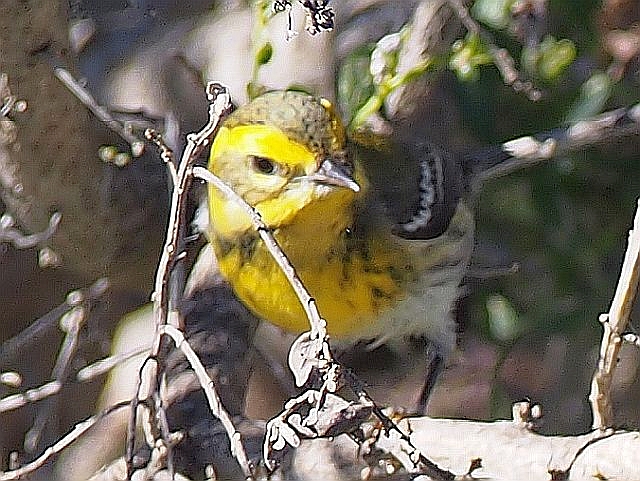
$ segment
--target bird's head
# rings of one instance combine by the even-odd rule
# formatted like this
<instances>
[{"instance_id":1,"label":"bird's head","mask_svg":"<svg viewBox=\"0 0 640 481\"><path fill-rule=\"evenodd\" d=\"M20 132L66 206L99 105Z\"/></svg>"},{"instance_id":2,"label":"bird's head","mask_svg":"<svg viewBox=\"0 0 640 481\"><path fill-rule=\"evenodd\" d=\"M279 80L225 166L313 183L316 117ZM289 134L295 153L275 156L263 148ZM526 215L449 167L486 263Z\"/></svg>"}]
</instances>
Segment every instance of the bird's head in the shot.
<instances>
[{"instance_id":1,"label":"bird's head","mask_svg":"<svg viewBox=\"0 0 640 481\"><path fill-rule=\"evenodd\" d=\"M360 190L353 161L347 150L345 130L340 119L329 101L296 91L273 91L265 94L234 111L223 123L212 145L208 169L226 183L247 202L258 210L267 226L277 228L299 221L299 215L311 206L317 211L329 206L329 211L350 205ZM251 228L249 220L236 203L228 199L214 187L209 186L209 204L214 228L220 235L231 236Z\"/></svg>"}]
</instances>

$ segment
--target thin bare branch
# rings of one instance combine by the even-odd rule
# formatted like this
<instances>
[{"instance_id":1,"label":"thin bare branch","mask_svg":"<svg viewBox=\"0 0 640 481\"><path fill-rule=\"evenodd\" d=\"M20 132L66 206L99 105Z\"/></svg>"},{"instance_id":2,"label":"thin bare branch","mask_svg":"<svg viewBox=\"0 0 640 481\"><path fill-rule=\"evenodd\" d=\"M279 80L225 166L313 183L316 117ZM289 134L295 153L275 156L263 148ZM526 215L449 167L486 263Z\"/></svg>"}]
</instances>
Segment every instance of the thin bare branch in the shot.
<instances>
[{"instance_id":1,"label":"thin bare branch","mask_svg":"<svg viewBox=\"0 0 640 481\"><path fill-rule=\"evenodd\" d=\"M6 213L0 217L0 243L5 242L9 242L19 249L25 249L35 247L49 240L55 233L62 217L61 213L55 212L50 218L48 227L44 231L32 234L24 234L15 228L15 219L10 215Z\"/></svg>"},{"instance_id":2,"label":"thin bare branch","mask_svg":"<svg viewBox=\"0 0 640 481\"><path fill-rule=\"evenodd\" d=\"M52 381L43 385L26 391L27 392L10 395L0 399L0 413L10 411L21 407L29 403L40 401L58 393L61 387L61 383L57 381Z\"/></svg>"},{"instance_id":3,"label":"thin bare branch","mask_svg":"<svg viewBox=\"0 0 640 481\"><path fill-rule=\"evenodd\" d=\"M625 331L637 292L640 278L640 203L636 211L632 230L629 233L628 247L624 259L617 287L608 313L601 315L600 319L604 330L600 350L600 355L597 368L592 379L591 388L589 399L591 403L593 419L592 428L603 430L613 425L613 412L611 396L611 390L614 372L617 364L619 352L622 344L621 336Z\"/></svg>"},{"instance_id":4,"label":"thin bare branch","mask_svg":"<svg viewBox=\"0 0 640 481\"><path fill-rule=\"evenodd\" d=\"M77 440L88 430L101 420L110 414L129 405L127 401L110 407L102 412L89 418L75 426L73 430L61 438L54 444L49 447L37 458L33 461L19 468L5 472L0 472L0 481L7 481L20 479L29 474L34 472L41 467L57 454Z\"/></svg>"},{"instance_id":5,"label":"thin bare branch","mask_svg":"<svg viewBox=\"0 0 640 481\"><path fill-rule=\"evenodd\" d=\"M257 232L272 256L289 281L304 309L311 326L311 338L324 339L326 335L326 321L321 317L314 299L306 289L295 271L295 269L281 249L267 225L263 222L259 213L239 196L226 184L212 173L203 167L194 167L193 175L213 185L231 201L236 202L250 218L254 228Z\"/></svg>"},{"instance_id":6,"label":"thin bare branch","mask_svg":"<svg viewBox=\"0 0 640 481\"><path fill-rule=\"evenodd\" d=\"M27 328L14 337L4 342L0 348L0 365L7 363L22 350L32 342L36 340L41 339L51 330L57 327L59 320L65 313L84 302L92 302L102 297L109 287L109 281L105 278L101 278L85 289L72 291L67 296L65 301L40 318L35 321Z\"/></svg>"},{"instance_id":7,"label":"thin bare branch","mask_svg":"<svg viewBox=\"0 0 640 481\"><path fill-rule=\"evenodd\" d=\"M103 123L127 142L130 146L132 155L139 158L144 152L144 141L135 136L132 132L130 123L123 123L116 119L108 109L100 105L87 89L82 86L73 76L70 72L60 66L54 69L54 75Z\"/></svg>"},{"instance_id":8,"label":"thin bare branch","mask_svg":"<svg viewBox=\"0 0 640 481\"><path fill-rule=\"evenodd\" d=\"M558 158L571 153L628 136L640 134L640 103L626 109L618 109L603 113L597 116L570 124L567 128L560 128L534 136L525 136L503 143L500 147L498 152L489 152L482 150L470 154L467 158L465 167L474 175L471 182L473 188L477 189L487 180L497 178L553 158Z\"/></svg>"},{"instance_id":9,"label":"thin bare branch","mask_svg":"<svg viewBox=\"0 0 640 481\"><path fill-rule=\"evenodd\" d=\"M252 468L241 440L240 434L236 429L230 416L225 409L216 391L214 382L209 376L204 366L193 349L184 337L184 334L178 329L173 326L167 324L160 327L160 332L169 336L185 356L193 369L206 396L211 411L214 416L220 420L227 433L231 446L232 455L234 455L240 466L246 479L253 479Z\"/></svg>"},{"instance_id":10,"label":"thin bare branch","mask_svg":"<svg viewBox=\"0 0 640 481\"><path fill-rule=\"evenodd\" d=\"M136 356L143 354L148 354L150 351L150 347L146 346L141 346L136 349L104 358L94 362L79 370L76 376L76 379L81 382L86 382L91 380L98 376L105 374L117 365L127 361Z\"/></svg>"},{"instance_id":11,"label":"thin bare branch","mask_svg":"<svg viewBox=\"0 0 640 481\"><path fill-rule=\"evenodd\" d=\"M74 291L66 297L71 300L70 304L77 303L74 307L63 315L60 319L59 325L65 333L65 337L62 344L52 371L51 377L61 385L69 378L71 362L77 347L80 330L85 321L88 309L83 305L84 299L80 291ZM54 406L49 402L40 408L31 428L26 434L24 443L25 449L28 452L35 450L39 443L43 432L48 422L51 418L51 412Z\"/></svg>"},{"instance_id":12,"label":"thin bare branch","mask_svg":"<svg viewBox=\"0 0 640 481\"><path fill-rule=\"evenodd\" d=\"M225 86L210 81L206 87L207 96L210 102L208 123L197 133L187 135L187 143L176 171L173 161L167 162L174 181L172 191L171 206L165 243L156 273L154 292L152 296L154 307L154 318L156 325L156 331L149 356L143 364L136 382L136 394L131 401L131 408L127 431L126 454L127 478L131 477L134 448L135 428L137 421L137 406L140 400L144 374L155 379L155 390L160 390L163 376L163 361L160 356L163 334L162 326L172 323L179 323L180 319L170 301L169 285L174 267L181 258L181 252L184 241L184 236L187 196L192 180L192 169L203 149L208 145L218 129L221 119L231 111L232 106L229 94ZM169 159L168 151L163 148L164 144L153 131L148 130L145 135L151 140L155 139L164 156ZM150 370L143 369L146 365L151 365ZM148 363L152 358L154 363ZM167 457L172 458L170 452Z\"/></svg>"},{"instance_id":13,"label":"thin bare branch","mask_svg":"<svg viewBox=\"0 0 640 481\"><path fill-rule=\"evenodd\" d=\"M167 166L169 170L173 184L174 185L179 183L177 170L175 164L175 160L172 149L166 144L160 132L153 129L148 129L145 133L145 137L156 145L160 152L160 156Z\"/></svg>"},{"instance_id":14,"label":"thin bare branch","mask_svg":"<svg viewBox=\"0 0 640 481\"><path fill-rule=\"evenodd\" d=\"M180 238L185 224L184 220L186 205L186 195L192 180L192 170L195 162L202 151L208 144L217 131L221 119L230 112L232 107L229 94L224 86L210 82L207 88L207 95L211 103L209 111L209 122L198 134L189 134L184 152L176 174L177 180L174 184L173 188L167 236L162 255L158 266L153 297L154 305L154 315L157 325L166 324L168 317L168 292L169 278L180 249ZM151 353L156 355L159 339Z\"/></svg>"},{"instance_id":15,"label":"thin bare branch","mask_svg":"<svg viewBox=\"0 0 640 481\"><path fill-rule=\"evenodd\" d=\"M513 58L505 48L501 48L496 45L490 35L472 18L467 8L461 0L448 0L451 6L467 31L483 39L488 48L495 65L500 73L505 84L513 87L515 91L523 92L530 100L537 101L542 97L542 92L533 86L531 82L521 78L520 74L516 68Z\"/></svg>"}]
</instances>

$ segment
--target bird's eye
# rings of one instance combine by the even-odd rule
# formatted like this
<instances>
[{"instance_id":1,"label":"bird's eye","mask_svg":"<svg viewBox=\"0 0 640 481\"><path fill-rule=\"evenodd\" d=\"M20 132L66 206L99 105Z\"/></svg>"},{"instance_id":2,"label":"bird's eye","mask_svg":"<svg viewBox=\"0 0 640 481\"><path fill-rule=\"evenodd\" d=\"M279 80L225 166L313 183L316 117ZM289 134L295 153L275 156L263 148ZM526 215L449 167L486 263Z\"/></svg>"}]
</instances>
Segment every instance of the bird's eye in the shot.
<instances>
[{"instance_id":1,"label":"bird's eye","mask_svg":"<svg viewBox=\"0 0 640 481\"><path fill-rule=\"evenodd\" d=\"M268 158L257 156L251 156L250 161L253 168L257 171L263 174L270 175L276 173L277 169L277 165L276 162Z\"/></svg>"}]
</instances>

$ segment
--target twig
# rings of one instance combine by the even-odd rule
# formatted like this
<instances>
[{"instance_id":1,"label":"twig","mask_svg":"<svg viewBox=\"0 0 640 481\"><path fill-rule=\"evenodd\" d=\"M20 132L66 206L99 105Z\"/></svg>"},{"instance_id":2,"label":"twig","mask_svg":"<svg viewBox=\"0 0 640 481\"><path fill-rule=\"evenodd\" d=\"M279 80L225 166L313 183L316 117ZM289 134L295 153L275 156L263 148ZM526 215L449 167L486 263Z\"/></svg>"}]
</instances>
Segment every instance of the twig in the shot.
<instances>
[{"instance_id":1,"label":"twig","mask_svg":"<svg viewBox=\"0 0 640 481\"><path fill-rule=\"evenodd\" d=\"M259 213L220 179L203 167L195 167L193 173L196 177L200 178L213 185L219 190L231 201L235 202L243 209L273 258L285 275L297 296L304 310L311 327L310 331L301 334L292 345L289 351L289 366L294 376L297 385L301 386L305 384L314 368L324 369L334 363L327 340L326 322L320 315L315 300L309 293L298 276L293 266L282 250L268 227L263 221Z\"/></svg>"},{"instance_id":2,"label":"twig","mask_svg":"<svg viewBox=\"0 0 640 481\"><path fill-rule=\"evenodd\" d=\"M13 394L0 399L0 413L10 411L21 407L29 403L36 402L56 394L60 391L61 383L57 381L52 381L36 388L30 389L23 393Z\"/></svg>"},{"instance_id":3,"label":"twig","mask_svg":"<svg viewBox=\"0 0 640 481\"><path fill-rule=\"evenodd\" d=\"M300 446L301 439L308 439L325 438L356 430L362 422L370 417L373 406L349 402L325 389L315 390L310 389L298 396L290 398L286 403L282 412L268 421L266 428L265 441L263 445L263 460L268 470L273 471L278 467L288 446L295 448Z\"/></svg>"},{"instance_id":4,"label":"twig","mask_svg":"<svg viewBox=\"0 0 640 481\"><path fill-rule=\"evenodd\" d=\"M174 444L171 439L172 437L166 412L164 408L164 402L166 390L166 373L163 371L161 380L162 384L161 389L156 389L153 393L155 420L155 425L159 430L159 435L153 438L155 442L151 445L155 447L154 451L159 450L161 454L161 459L163 460L167 470L173 479L175 473L173 453L172 448ZM152 425L150 418L148 425Z\"/></svg>"},{"instance_id":5,"label":"twig","mask_svg":"<svg viewBox=\"0 0 640 481\"><path fill-rule=\"evenodd\" d=\"M268 226L263 222L259 213L239 196L226 184L212 173L203 167L194 167L193 175L213 185L230 200L238 204L250 218L254 228L258 233L268 250L289 281L304 309L311 326L311 338L326 339L326 322L319 313L315 300L306 289L295 271L295 269L281 249Z\"/></svg>"},{"instance_id":6,"label":"twig","mask_svg":"<svg viewBox=\"0 0 640 481\"><path fill-rule=\"evenodd\" d=\"M89 381L111 370L115 366L127 361L136 356L142 354L148 354L150 351L150 347L146 346L142 346L133 350L101 359L90 364L79 370L75 378L80 382L84 382Z\"/></svg>"},{"instance_id":7,"label":"twig","mask_svg":"<svg viewBox=\"0 0 640 481\"><path fill-rule=\"evenodd\" d=\"M431 478L437 480L452 480L455 476L450 472L441 468L425 456L415 445L407 434L403 432L397 424L384 413L367 392L362 383L351 373L347 371L347 377L349 377L350 385L362 404L373 406L373 413L381 422L387 437L395 437L399 446L402 446L402 451L408 456L408 463L403 463L408 472L413 473L426 474Z\"/></svg>"},{"instance_id":8,"label":"twig","mask_svg":"<svg viewBox=\"0 0 640 481\"><path fill-rule=\"evenodd\" d=\"M176 169L169 149L162 148L163 143L159 134L152 130L147 130L146 137L161 147L163 158L169 167L174 182L172 192L171 206L165 243L156 273L155 286L152 298L154 305L154 318L156 325L156 331L149 356L144 362L136 382L136 395L131 399L130 416L127 429L126 456L127 478L131 478L135 436L135 427L137 423L137 408L140 398L144 366L153 365L147 372L150 378L155 378L156 390L160 388L163 372L160 354L163 336L162 326L172 323L179 324L179 317L170 303L169 288L173 269L180 258L180 254L183 243L183 233L185 225L187 194L192 181L192 169L200 154L218 130L221 119L231 111L232 107L229 93L225 87L217 83L209 82L206 89L207 96L210 102L208 122L199 133L187 135L187 144L182 155L180 163ZM152 358L156 362L148 363Z\"/></svg>"},{"instance_id":9,"label":"twig","mask_svg":"<svg viewBox=\"0 0 640 481\"><path fill-rule=\"evenodd\" d=\"M157 325L166 324L168 317L168 292L169 278L179 252L180 237L184 228L184 221L186 206L186 195L192 180L192 172L193 166L199 155L208 144L217 131L221 118L229 113L232 107L229 94L224 86L210 82L207 87L207 96L211 102L209 110L209 122L199 133L188 135L186 146L176 173L177 182L174 183L172 194L169 222L165 244L157 271L154 293L152 297L154 304L154 317ZM150 139L154 138L153 132L148 131L146 136ZM157 354L157 345L152 350L152 356Z\"/></svg>"},{"instance_id":10,"label":"twig","mask_svg":"<svg viewBox=\"0 0 640 481\"><path fill-rule=\"evenodd\" d=\"M87 289L71 291L67 295L65 302L35 322L28 328L2 346L2 358L7 359L33 339L41 337L42 333L58 324L66 333L51 375L54 380L37 388L31 389L23 393L8 396L0 401L0 412L16 409L28 403L44 400L58 393L69 375L70 362L75 352L81 327L90 308L91 302L103 295L109 286L107 279L100 279ZM35 449L46 424L50 418L51 404L40 409L32 427L25 437L24 445L27 452ZM42 465L34 462L30 465L35 469ZM55 449L51 454L59 452Z\"/></svg>"},{"instance_id":11,"label":"twig","mask_svg":"<svg viewBox=\"0 0 640 481\"><path fill-rule=\"evenodd\" d=\"M632 230L629 233L628 245L625 255L618 284L608 313L599 316L604 329L597 368L592 379L590 397L593 419L592 428L603 430L613 425L613 413L611 395L611 388L613 376L622 342L621 337L628 323L630 314L637 291L640 278L640 203L636 211Z\"/></svg>"},{"instance_id":12,"label":"twig","mask_svg":"<svg viewBox=\"0 0 640 481\"><path fill-rule=\"evenodd\" d=\"M54 75L103 123L127 142L130 146L132 155L137 158L143 154L145 145L143 141L134 135L131 131L130 124L121 122L114 117L108 109L98 104L96 100L87 89L82 86L73 76L70 72L60 66L54 68Z\"/></svg>"},{"instance_id":13,"label":"twig","mask_svg":"<svg viewBox=\"0 0 640 481\"><path fill-rule=\"evenodd\" d=\"M491 56L506 85L513 86L514 90L521 91L527 95L530 100L536 101L541 98L542 92L534 87L532 83L521 79L520 74L514 65L514 60L506 49L497 47L489 35L470 15L468 10L461 0L447 0L468 32L478 36L484 41L488 48Z\"/></svg>"},{"instance_id":14,"label":"twig","mask_svg":"<svg viewBox=\"0 0 640 481\"><path fill-rule=\"evenodd\" d=\"M174 161L174 157L173 152L163 140L161 135L157 132L152 130L148 130L145 134L148 139L157 146L160 152L160 156L169 169L169 170L173 184L171 185L177 185L179 181L177 170Z\"/></svg>"},{"instance_id":15,"label":"twig","mask_svg":"<svg viewBox=\"0 0 640 481\"><path fill-rule=\"evenodd\" d=\"M252 468L242 443L240 434L236 429L230 416L224 408L222 403L215 389L215 385L213 381L209 376L204 366L188 342L185 340L184 335L181 331L173 326L167 324L159 327L160 333L165 334L172 338L178 349L184 354L195 373L202 388L206 396L211 411L214 416L220 420L227 433L231 446L231 452L238 462L246 479L253 479Z\"/></svg>"},{"instance_id":16,"label":"twig","mask_svg":"<svg viewBox=\"0 0 640 481\"><path fill-rule=\"evenodd\" d=\"M26 249L35 247L50 239L56 231L62 217L60 213L56 212L50 216L48 227L44 231L27 235L21 233L18 229L14 228L15 220L12 216L6 213L0 217L0 243L5 242L10 242L18 249Z\"/></svg>"},{"instance_id":17,"label":"twig","mask_svg":"<svg viewBox=\"0 0 640 481\"><path fill-rule=\"evenodd\" d=\"M109 287L108 279L102 277L89 287L80 291L76 290L71 292L63 303L53 309L48 313L35 321L27 328L14 337L4 342L0 348L0 366L9 362L15 355L26 347L30 342L45 337L46 333L57 326L59 320L64 314L77 305L77 300L80 296L87 302L93 301L102 297Z\"/></svg>"},{"instance_id":18,"label":"twig","mask_svg":"<svg viewBox=\"0 0 640 481\"><path fill-rule=\"evenodd\" d=\"M54 366L52 372L51 377L61 385L68 379L69 373L70 363L75 353L78 341L80 330L85 321L88 309L83 304L85 300L80 291L74 291L67 296L69 304L77 304L62 316L59 324L61 328L66 334L60 349ZM32 452L37 448L43 431L47 423L51 418L51 413L53 406L50 401L41 406L31 428L25 435L24 445L27 452Z\"/></svg>"},{"instance_id":19,"label":"twig","mask_svg":"<svg viewBox=\"0 0 640 481\"><path fill-rule=\"evenodd\" d=\"M167 479L178 479L171 475L172 470L165 467L170 461L171 448L181 441L184 437L183 433L177 432L171 434L167 441L159 440L153 446L148 460L143 468L136 471L136 479L146 480ZM166 470L169 475L164 477L157 474ZM110 481L114 478L108 478Z\"/></svg>"},{"instance_id":20,"label":"twig","mask_svg":"<svg viewBox=\"0 0 640 481\"><path fill-rule=\"evenodd\" d=\"M560 128L532 136L525 136L504 143L497 149L488 150L484 149L467 155L464 168L470 172L472 189L477 189L487 180L497 178L552 158L557 158L572 152L576 152L595 145L631 135L636 135L640 133L640 103L626 109L618 109L603 113L595 117L570 124L567 128Z\"/></svg>"},{"instance_id":21,"label":"twig","mask_svg":"<svg viewBox=\"0 0 640 481\"><path fill-rule=\"evenodd\" d=\"M0 481L5 481L16 480L34 472L41 467L50 459L74 442L89 429L102 419L117 410L127 407L129 402L122 402L110 407L99 414L95 415L76 425L73 430L61 438L54 444L49 447L37 458L33 461L19 468L5 472L0 472Z\"/></svg>"}]
</instances>

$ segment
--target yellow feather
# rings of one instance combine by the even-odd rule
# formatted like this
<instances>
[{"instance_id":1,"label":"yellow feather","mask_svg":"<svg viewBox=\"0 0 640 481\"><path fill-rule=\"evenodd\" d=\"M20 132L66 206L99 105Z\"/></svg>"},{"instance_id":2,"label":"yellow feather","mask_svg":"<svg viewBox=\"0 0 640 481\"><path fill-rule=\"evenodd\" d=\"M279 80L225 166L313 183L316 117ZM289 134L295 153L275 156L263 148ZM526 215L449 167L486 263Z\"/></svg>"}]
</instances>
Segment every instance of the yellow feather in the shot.
<instances>
[{"instance_id":1,"label":"yellow feather","mask_svg":"<svg viewBox=\"0 0 640 481\"><path fill-rule=\"evenodd\" d=\"M407 255L400 248L378 243L366 246L374 260L367 260L349 244L347 230L353 222L356 193L347 188L324 185L308 180L293 180L286 175L279 177L256 173L247 162L247 156L259 156L274 159L291 172L299 171L309 174L318 168L319 160L308 148L290 139L279 130L267 125L255 124L221 129L212 147L210 169L231 184L240 195L253 204L267 225L272 226L276 238L326 318L330 335L350 338L401 297L401 290L391 276L390 266ZM301 305L285 277L253 230L247 217L239 207L212 188L209 200L212 219L211 239L218 257L220 270L234 288L237 294L256 314L289 331L301 331L309 327Z\"/></svg>"}]
</instances>

